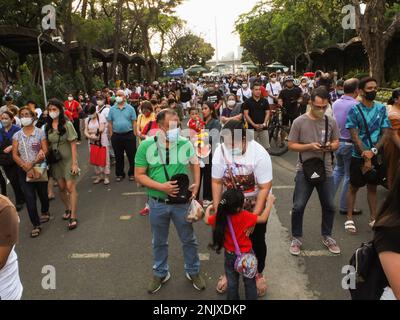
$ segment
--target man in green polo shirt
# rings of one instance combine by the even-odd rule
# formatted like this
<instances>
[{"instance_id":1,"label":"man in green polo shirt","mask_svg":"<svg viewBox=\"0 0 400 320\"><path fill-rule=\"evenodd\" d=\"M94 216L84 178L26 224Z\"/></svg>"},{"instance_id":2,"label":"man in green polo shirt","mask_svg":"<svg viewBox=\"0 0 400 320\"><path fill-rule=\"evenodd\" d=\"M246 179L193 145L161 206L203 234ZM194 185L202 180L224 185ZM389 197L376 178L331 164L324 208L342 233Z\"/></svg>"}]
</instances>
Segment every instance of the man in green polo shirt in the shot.
<instances>
[{"instance_id":1,"label":"man in green polo shirt","mask_svg":"<svg viewBox=\"0 0 400 320\"><path fill-rule=\"evenodd\" d=\"M189 207L189 203L183 204L171 204L168 200L168 196L173 197L177 195L179 191L177 181L168 181L170 177L179 174L188 174L190 170L194 178L194 183L191 187L192 198L197 197L200 181L200 169L194 149L190 141L180 136L180 131L178 126L179 118L176 112L170 108L160 112L157 116L157 123L160 129L156 137L152 137L142 142L137 151L135 159L135 177L136 181L147 188L149 198L150 218L153 240L153 255L154 260L153 267L154 275L148 287L148 293L156 293L170 278L169 267L167 262L168 256L168 238L170 221L172 220L182 243L184 254L186 276L192 283L195 289L200 290L205 289L205 283L200 274L200 262L198 254L198 246L192 224L186 221L186 217Z\"/></svg>"}]
</instances>

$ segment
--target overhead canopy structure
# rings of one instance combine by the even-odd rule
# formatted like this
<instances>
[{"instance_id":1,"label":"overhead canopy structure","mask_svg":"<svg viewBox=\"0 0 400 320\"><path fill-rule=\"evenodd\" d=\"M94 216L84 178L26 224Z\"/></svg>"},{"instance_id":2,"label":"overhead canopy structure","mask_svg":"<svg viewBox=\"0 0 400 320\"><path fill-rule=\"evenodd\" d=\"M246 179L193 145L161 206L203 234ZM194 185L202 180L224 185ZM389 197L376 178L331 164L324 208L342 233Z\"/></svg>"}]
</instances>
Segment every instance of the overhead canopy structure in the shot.
<instances>
[{"instance_id":1,"label":"overhead canopy structure","mask_svg":"<svg viewBox=\"0 0 400 320\"><path fill-rule=\"evenodd\" d=\"M269 65L267 65L267 68L270 69L276 69L274 70L281 69L287 69L288 67L279 62L275 62Z\"/></svg>"},{"instance_id":2,"label":"overhead canopy structure","mask_svg":"<svg viewBox=\"0 0 400 320\"><path fill-rule=\"evenodd\" d=\"M8 26L0 26L0 45L9 48L20 55L20 62L24 62L27 55L34 54L38 54L38 46L37 39L40 34L39 30L22 27ZM70 53L74 60L79 59L80 49L80 44L75 41L67 46L63 44L52 40L52 39L47 33L43 33L40 39L41 41L41 50L43 54L71 52ZM127 74L128 66L132 64L136 65L139 68L145 65L146 61L144 57L138 54L128 54L119 49L117 60L119 62L123 65L125 82L127 79ZM103 63L103 74L105 83L108 83L107 74L107 68L106 64L112 62L113 58L113 49L104 49L93 47L91 50L92 56Z\"/></svg>"}]
</instances>

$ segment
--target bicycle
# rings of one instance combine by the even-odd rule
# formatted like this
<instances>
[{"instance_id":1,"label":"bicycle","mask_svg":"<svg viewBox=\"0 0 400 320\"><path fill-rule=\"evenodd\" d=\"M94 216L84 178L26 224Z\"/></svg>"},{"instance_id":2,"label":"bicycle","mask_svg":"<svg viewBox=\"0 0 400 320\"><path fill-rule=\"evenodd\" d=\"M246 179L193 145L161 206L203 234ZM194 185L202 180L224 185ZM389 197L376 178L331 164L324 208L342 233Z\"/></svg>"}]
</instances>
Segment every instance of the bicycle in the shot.
<instances>
[{"instance_id":1,"label":"bicycle","mask_svg":"<svg viewBox=\"0 0 400 320\"><path fill-rule=\"evenodd\" d=\"M280 107L271 111L272 116L271 117L268 128L270 147L268 151L270 155L277 156L281 156L288 152L288 144L285 138L282 139L283 136L288 136L289 132L288 128L282 125L282 111Z\"/></svg>"}]
</instances>

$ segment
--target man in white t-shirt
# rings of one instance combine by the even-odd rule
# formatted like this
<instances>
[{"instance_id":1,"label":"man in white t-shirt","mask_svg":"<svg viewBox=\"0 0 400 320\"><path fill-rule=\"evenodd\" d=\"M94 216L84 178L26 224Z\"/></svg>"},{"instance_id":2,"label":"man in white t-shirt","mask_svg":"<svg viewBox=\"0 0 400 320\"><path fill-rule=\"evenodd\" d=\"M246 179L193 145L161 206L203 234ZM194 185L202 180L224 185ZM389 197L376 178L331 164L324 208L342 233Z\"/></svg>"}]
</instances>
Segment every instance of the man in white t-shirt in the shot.
<instances>
[{"instance_id":1,"label":"man in white t-shirt","mask_svg":"<svg viewBox=\"0 0 400 320\"><path fill-rule=\"evenodd\" d=\"M280 83L277 78L276 74L274 73L273 72L270 76L270 82L267 84L266 88L268 92L269 96L268 97L268 103L272 106L276 105L278 102L277 100L279 95L282 90L282 87Z\"/></svg>"},{"instance_id":2,"label":"man in white t-shirt","mask_svg":"<svg viewBox=\"0 0 400 320\"><path fill-rule=\"evenodd\" d=\"M241 88L238 89L237 94L238 99L239 103L243 103L248 99L252 97L252 92L248 85L248 83L244 82L241 87Z\"/></svg>"},{"instance_id":3,"label":"man in white t-shirt","mask_svg":"<svg viewBox=\"0 0 400 320\"><path fill-rule=\"evenodd\" d=\"M19 230L19 218L15 207L7 197L0 195L0 300L21 300L23 289L19 276L18 259L16 254L14 248L18 240Z\"/></svg>"},{"instance_id":4,"label":"man in white t-shirt","mask_svg":"<svg viewBox=\"0 0 400 320\"><path fill-rule=\"evenodd\" d=\"M254 140L247 139L242 122L234 120L230 120L224 127L222 134L224 143L218 146L213 154L212 167L212 188L214 209L221 200L223 189L228 189L237 188L243 191L245 198L244 209L258 215L264 210L267 198L271 190L273 176L271 159L265 148ZM253 245L253 249L258 261L258 273L256 277L257 290L260 297L266 294L266 282L262 274L264 270L267 251L265 239L266 233L266 224L258 224L254 229L250 235ZM222 287L219 282L218 289ZM224 281L222 276L220 282Z\"/></svg>"}]
</instances>

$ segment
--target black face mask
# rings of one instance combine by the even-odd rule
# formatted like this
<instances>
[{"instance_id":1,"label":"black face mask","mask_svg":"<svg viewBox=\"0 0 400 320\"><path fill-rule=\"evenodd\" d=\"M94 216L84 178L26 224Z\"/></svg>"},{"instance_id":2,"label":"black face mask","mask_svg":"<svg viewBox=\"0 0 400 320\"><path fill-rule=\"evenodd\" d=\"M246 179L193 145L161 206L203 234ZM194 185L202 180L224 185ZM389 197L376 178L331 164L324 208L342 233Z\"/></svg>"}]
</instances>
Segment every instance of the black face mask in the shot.
<instances>
[{"instance_id":1,"label":"black face mask","mask_svg":"<svg viewBox=\"0 0 400 320\"><path fill-rule=\"evenodd\" d=\"M365 92L365 98L370 101L374 101L377 95L377 91L371 91L369 92Z\"/></svg>"}]
</instances>

